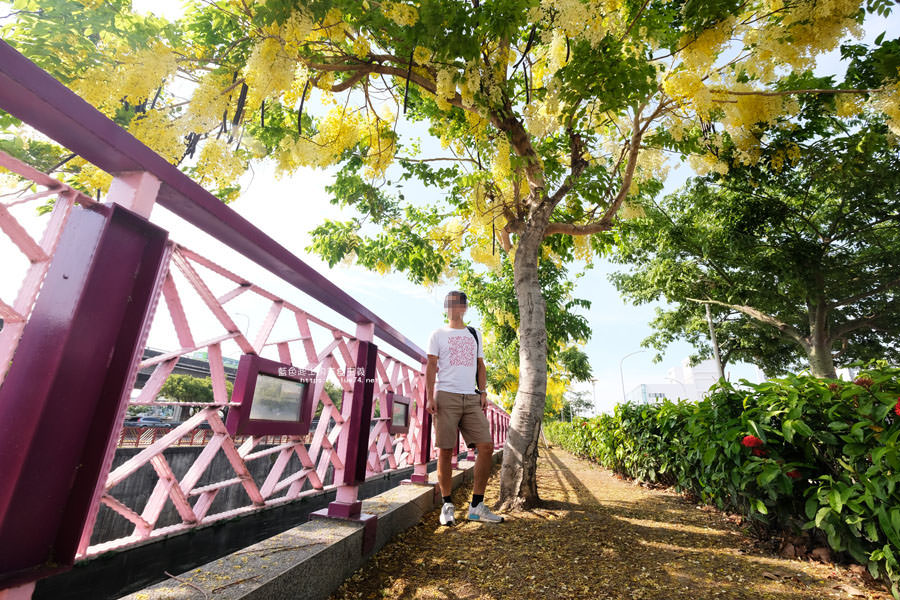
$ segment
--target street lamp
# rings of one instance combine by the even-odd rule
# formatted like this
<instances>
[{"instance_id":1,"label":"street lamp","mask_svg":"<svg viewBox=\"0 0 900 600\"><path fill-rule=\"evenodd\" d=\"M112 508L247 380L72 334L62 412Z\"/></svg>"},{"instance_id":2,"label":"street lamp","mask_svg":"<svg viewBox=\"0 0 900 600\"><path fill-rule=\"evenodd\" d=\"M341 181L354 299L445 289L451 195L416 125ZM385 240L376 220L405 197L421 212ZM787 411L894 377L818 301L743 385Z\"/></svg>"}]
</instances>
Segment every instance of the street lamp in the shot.
<instances>
[{"instance_id":1,"label":"street lamp","mask_svg":"<svg viewBox=\"0 0 900 600\"><path fill-rule=\"evenodd\" d=\"M646 350L639 350L630 353L624 356L620 360L620 376L622 388L623 398L623 402L627 402L625 391L624 381L623 366L624 359L636 354L646 352Z\"/></svg>"}]
</instances>

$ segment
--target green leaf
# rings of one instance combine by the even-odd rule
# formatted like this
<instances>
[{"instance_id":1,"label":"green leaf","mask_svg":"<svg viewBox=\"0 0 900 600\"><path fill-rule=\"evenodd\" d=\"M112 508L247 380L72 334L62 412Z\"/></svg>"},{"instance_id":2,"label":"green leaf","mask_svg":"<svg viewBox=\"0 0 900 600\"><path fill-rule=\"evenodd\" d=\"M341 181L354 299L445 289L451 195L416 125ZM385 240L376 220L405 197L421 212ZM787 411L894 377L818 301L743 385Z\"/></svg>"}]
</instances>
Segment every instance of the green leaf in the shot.
<instances>
[{"instance_id":1,"label":"green leaf","mask_svg":"<svg viewBox=\"0 0 900 600\"><path fill-rule=\"evenodd\" d=\"M828 500L831 507L835 512L840 513L843 507L843 503L840 492L837 489L833 488L828 491Z\"/></svg>"},{"instance_id":2,"label":"green leaf","mask_svg":"<svg viewBox=\"0 0 900 600\"><path fill-rule=\"evenodd\" d=\"M782 424L782 432L785 439L790 444L793 440L794 433L794 429L791 424L791 420L785 420Z\"/></svg>"},{"instance_id":3,"label":"green leaf","mask_svg":"<svg viewBox=\"0 0 900 600\"><path fill-rule=\"evenodd\" d=\"M808 498L805 504L805 514L809 519L813 519L819 506L819 503L817 498L813 496L813 497Z\"/></svg>"},{"instance_id":4,"label":"green leaf","mask_svg":"<svg viewBox=\"0 0 900 600\"><path fill-rule=\"evenodd\" d=\"M758 512L762 514L768 514L768 510L765 503L760 499L755 499L755 507Z\"/></svg>"}]
</instances>

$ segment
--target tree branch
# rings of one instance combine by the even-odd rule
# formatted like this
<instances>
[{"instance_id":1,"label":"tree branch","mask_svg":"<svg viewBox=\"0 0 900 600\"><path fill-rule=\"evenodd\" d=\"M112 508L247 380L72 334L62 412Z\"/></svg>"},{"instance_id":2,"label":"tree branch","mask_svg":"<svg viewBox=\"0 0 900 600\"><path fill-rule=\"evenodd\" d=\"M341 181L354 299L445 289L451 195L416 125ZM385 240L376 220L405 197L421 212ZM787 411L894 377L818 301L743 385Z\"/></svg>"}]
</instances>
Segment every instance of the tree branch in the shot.
<instances>
[{"instance_id":1,"label":"tree branch","mask_svg":"<svg viewBox=\"0 0 900 600\"><path fill-rule=\"evenodd\" d=\"M886 88L882 87L881 88L863 89L808 89L792 90L770 91L735 91L711 89L710 92L715 94L732 95L739 95L778 96L799 94L812 93L828 93L832 94L853 93L857 94L866 93L873 93L882 91Z\"/></svg>"},{"instance_id":2,"label":"tree branch","mask_svg":"<svg viewBox=\"0 0 900 600\"><path fill-rule=\"evenodd\" d=\"M620 188L610 205L599 220L585 224L577 224L553 222L549 224L545 233L545 237L557 233L567 233L571 235L584 235L609 230L612 226L612 220L626 197L631 186L643 135L647 127L656 115L648 119L644 126L640 126L640 116L645 105L641 105L635 112L631 139L629 143L627 160Z\"/></svg>"},{"instance_id":3,"label":"tree branch","mask_svg":"<svg viewBox=\"0 0 900 600\"><path fill-rule=\"evenodd\" d=\"M808 342L801 332L791 325L777 319L776 318L750 306L730 304L710 299L704 300L687 297L686 299L690 301L702 304L714 304L735 310L761 322L776 328L783 334L804 346L808 345Z\"/></svg>"},{"instance_id":4,"label":"tree branch","mask_svg":"<svg viewBox=\"0 0 900 600\"><path fill-rule=\"evenodd\" d=\"M852 331L874 325L878 320L885 315L882 313L872 315L850 321L839 327L835 327L832 331L832 338L840 338Z\"/></svg>"},{"instance_id":5,"label":"tree branch","mask_svg":"<svg viewBox=\"0 0 900 600\"><path fill-rule=\"evenodd\" d=\"M873 290L855 295L835 302L830 304L830 308L834 308L851 304L860 300L880 293L897 286L900 285L900 278L898 278L877 287Z\"/></svg>"}]
</instances>

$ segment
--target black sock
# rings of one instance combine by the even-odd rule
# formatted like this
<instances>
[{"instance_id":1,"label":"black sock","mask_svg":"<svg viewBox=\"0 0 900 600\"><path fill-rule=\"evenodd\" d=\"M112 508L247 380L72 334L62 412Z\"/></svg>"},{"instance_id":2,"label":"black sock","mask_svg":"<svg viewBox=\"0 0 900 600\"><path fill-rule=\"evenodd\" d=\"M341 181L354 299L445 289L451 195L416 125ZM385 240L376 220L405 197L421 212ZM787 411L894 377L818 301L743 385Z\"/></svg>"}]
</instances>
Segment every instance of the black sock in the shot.
<instances>
[{"instance_id":1,"label":"black sock","mask_svg":"<svg viewBox=\"0 0 900 600\"><path fill-rule=\"evenodd\" d=\"M452 503L452 497L450 496L443 496L443 502L446 503Z\"/></svg>"},{"instance_id":2,"label":"black sock","mask_svg":"<svg viewBox=\"0 0 900 600\"><path fill-rule=\"evenodd\" d=\"M484 495L482 494L473 494L471 505L472 507L476 506L483 501Z\"/></svg>"}]
</instances>

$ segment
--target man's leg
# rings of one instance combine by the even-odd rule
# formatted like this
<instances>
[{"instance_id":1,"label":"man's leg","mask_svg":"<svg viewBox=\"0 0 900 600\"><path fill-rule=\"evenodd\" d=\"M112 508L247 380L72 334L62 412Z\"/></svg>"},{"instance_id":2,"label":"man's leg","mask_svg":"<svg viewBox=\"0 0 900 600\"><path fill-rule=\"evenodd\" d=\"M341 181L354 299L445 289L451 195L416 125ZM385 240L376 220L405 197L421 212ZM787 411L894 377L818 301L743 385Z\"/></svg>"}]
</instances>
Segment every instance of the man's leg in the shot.
<instances>
[{"instance_id":1,"label":"man's leg","mask_svg":"<svg viewBox=\"0 0 900 600\"><path fill-rule=\"evenodd\" d=\"M492 465L493 443L480 443L476 445L477 453L474 470L473 494L483 496L486 488L487 481L489 477Z\"/></svg>"},{"instance_id":2,"label":"man's leg","mask_svg":"<svg viewBox=\"0 0 900 600\"><path fill-rule=\"evenodd\" d=\"M453 450L452 448L440 448L437 468L439 488L443 497L451 496L452 492L452 476L451 461Z\"/></svg>"}]
</instances>

